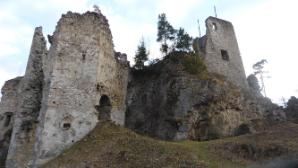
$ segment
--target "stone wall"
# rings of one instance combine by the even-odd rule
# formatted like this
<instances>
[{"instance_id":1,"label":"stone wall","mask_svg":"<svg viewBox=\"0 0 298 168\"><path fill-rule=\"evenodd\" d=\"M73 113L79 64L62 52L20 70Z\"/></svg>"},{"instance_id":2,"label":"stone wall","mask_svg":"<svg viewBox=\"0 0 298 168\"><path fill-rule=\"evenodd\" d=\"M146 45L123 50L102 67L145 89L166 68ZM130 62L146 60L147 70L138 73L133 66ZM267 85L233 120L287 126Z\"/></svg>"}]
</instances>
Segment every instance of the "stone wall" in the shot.
<instances>
[{"instance_id":1,"label":"stone wall","mask_svg":"<svg viewBox=\"0 0 298 168\"><path fill-rule=\"evenodd\" d=\"M19 84L19 83L22 78L23 77L18 77L5 82L5 83L1 91L2 95L1 101L0 104L0 167L4 167L5 166L5 162L8 150L12 131L14 116L17 110L17 98L18 96L17 91Z\"/></svg>"},{"instance_id":2,"label":"stone wall","mask_svg":"<svg viewBox=\"0 0 298 168\"><path fill-rule=\"evenodd\" d=\"M6 166L11 168L16 167L26 167L28 162L33 159L33 148L35 141L35 133L37 120L39 112L41 106L42 90L43 74L42 65L42 61L43 57L47 54L46 42L43 36L41 27L36 27L33 38L29 57L25 74L21 80L17 92L18 95L17 100L17 109L15 114L14 119L13 131L7 157Z\"/></svg>"},{"instance_id":3,"label":"stone wall","mask_svg":"<svg viewBox=\"0 0 298 168\"><path fill-rule=\"evenodd\" d=\"M246 79L246 77L238 45L233 26L230 22L213 17L209 17L206 21L206 35L202 37L199 41L200 41L200 48L203 54L207 67L209 71L223 75L227 77L227 79L239 87L246 90L248 89L248 85Z\"/></svg>"},{"instance_id":4,"label":"stone wall","mask_svg":"<svg viewBox=\"0 0 298 168\"><path fill-rule=\"evenodd\" d=\"M43 90L43 96L41 113L39 119L40 123L37 134L37 142L35 147L36 157L33 164L38 165L42 164L60 154L62 151L81 139L95 127L101 117L100 108L101 97L104 96L110 104L110 110L109 119L120 125L124 124L125 101L126 91L127 81L128 63L121 63L116 59L113 47L112 37L107 20L104 16L98 13L88 12L82 15L81 14L68 12L60 20L52 37L52 44L50 48L48 56L44 62L45 80L45 84Z\"/></svg>"}]
</instances>

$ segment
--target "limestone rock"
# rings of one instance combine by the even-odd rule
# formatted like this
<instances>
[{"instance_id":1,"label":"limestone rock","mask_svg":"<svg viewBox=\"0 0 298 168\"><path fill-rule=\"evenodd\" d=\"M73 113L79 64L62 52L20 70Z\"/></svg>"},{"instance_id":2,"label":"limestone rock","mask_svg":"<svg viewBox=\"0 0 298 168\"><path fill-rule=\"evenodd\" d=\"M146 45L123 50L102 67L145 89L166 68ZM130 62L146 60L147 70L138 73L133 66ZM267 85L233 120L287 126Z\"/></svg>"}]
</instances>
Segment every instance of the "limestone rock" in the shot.
<instances>
[{"instance_id":1,"label":"limestone rock","mask_svg":"<svg viewBox=\"0 0 298 168\"><path fill-rule=\"evenodd\" d=\"M298 99L295 97L293 96L288 100L286 109L285 109L287 117L290 119L298 119Z\"/></svg>"},{"instance_id":2,"label":"limestone rock","mask_svg":"<svg viewBox=\"0 0 298 168\"><path fill-rule=\"evenodd\" d=\"M258 96L261 96L259 82L258 84L258 80L255 75L252 74L247 77L248 84L252 92Z\"/></svg>"},{"instance_id":3,"label":"limestone rock","mask_svg":"<svg viewBox=\"0 0 298 168\"><path fill-rule=\"evenodd\" d=\"M262 118L261 112L254 110L239 89L228 81L223 77L219 75L210 75L210 77L205 79L191 75L185 72L179 63L173 63L172 58L163 61L148 69L143 71L132 71L131 79L129 84L127 98L126 126L140 133L146 134L168 140L180 140L184 139L205 140L235 135L240 125L247 122L252 119L258 119ZM178 56L183 58L183 55Z\"/></svg>"}]
</instances>

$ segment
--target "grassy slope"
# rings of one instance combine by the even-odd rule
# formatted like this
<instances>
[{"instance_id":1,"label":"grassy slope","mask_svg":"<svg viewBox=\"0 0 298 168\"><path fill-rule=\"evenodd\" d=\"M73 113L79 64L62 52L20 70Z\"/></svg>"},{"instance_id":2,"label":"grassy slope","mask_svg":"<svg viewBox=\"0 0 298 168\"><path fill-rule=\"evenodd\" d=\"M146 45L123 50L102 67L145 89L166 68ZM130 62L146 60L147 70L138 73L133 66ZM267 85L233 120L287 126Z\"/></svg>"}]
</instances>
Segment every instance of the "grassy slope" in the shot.
<instances>
[{"instance_id":1,"label":"grassy slope","mask_svg":"<svg viewBox=\"0 0 298 168\"><path fill-rule=\"evenodd\" d=\"M152 167L156 168L161 167L170 168L179 167L192 168L208 167L215 168L219 167L226 168L239 168L244 167L248 164L261 160L269 159L272 157L278 156L285 153L298 151L298 124L294 124L290 123L281 125L274 126L265 133L253 135L247 135L219 140L204 142L185 141L179 142L166 142L139 135L125 128L122 128L109 123L105 123L100 126L96 127L88 136L67 150L60 156L43 167L54 168L95 167L102 167L129 168Z\"/></svg>"}]
</instances>

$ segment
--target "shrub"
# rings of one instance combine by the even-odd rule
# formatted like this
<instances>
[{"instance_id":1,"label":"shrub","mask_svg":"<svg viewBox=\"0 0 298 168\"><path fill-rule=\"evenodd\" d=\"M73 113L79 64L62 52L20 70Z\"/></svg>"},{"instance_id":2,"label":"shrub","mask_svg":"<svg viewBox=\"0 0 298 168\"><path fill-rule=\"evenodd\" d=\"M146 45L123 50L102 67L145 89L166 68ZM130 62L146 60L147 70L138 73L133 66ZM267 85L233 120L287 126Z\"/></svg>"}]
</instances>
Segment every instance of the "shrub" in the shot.
<instances>
[{"instance_id":1,"label":"shrub","mask_svg":"<svg viewBox=\"0 0 298 168\"><path fill-rule=\"evenodd\" d=\"M206 66L205 66L204 62L201 57L193 53L192 53L185 55L182 63L184 67L184 69L185 71L191 74L203 75L206 74L207 70Z\"/></svg>"}]
</instances>

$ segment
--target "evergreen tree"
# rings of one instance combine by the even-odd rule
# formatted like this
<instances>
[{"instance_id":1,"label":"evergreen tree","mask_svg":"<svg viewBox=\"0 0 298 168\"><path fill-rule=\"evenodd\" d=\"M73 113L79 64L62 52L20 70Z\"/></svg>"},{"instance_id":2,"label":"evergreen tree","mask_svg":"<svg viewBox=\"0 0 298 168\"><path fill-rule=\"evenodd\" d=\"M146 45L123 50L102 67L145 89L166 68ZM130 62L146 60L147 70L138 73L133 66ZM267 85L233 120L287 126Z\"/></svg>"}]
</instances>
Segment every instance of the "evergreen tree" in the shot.
<instances>
[{"instance_id":1,"label":"evergreen tree","mask_svg":"<svg viewBox=\"0 0 298 168\"><path fill-rule=\"evenodd\" d=\"M145 63L148 59L148 55L149 55L145 46L145 43L143 38L140 43L136 52L135 58L134 59L135 63L134 67L137 69L143 69L144 67L144 61Z\"/></svg>"},{"instance_id":2,"label":"evergreen tree","mask_svg":"<svg viewBox=\"0 0 298 168\"><path fill-rule=\"evenodd\" d=\"M168 52L169 47L167 41L176 39L175 38L175 35L176 31L173 27L167 20L166 15L163 13L158 16L158 27L157 42L161 42L161 52L165 54L169 53Z\"/></svg>"},{"instance_id":3,"label":"evergreen tree","mask_svg":"<svg viewBox=\"0 0 298 168\"><path fill-rule=\"evenodd\" d=\"M192 39L192 37L186 32L185 31L183 28L180 28L177 33L176 41L175 48L176 49L179 51L183 51L187 52L191 51Z\"/></svg>"}]
</instances>

